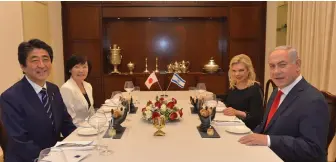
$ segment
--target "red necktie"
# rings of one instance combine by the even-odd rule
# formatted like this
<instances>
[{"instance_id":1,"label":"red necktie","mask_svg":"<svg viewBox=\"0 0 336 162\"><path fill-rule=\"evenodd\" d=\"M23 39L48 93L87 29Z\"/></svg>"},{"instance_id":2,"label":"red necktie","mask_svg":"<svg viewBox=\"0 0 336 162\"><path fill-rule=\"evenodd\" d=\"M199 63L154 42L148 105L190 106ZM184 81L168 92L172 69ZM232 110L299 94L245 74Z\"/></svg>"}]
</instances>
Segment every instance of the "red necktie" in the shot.
<instances>
[{"instance_id":1,"label":"red necktie","mask_svg":"<svg viewBox=\"0 0 336 162\"><path fill-rule=\"evenodd\" d=\"M272 104L270 111L268 115L267 121L265 127L266 128L273 116L277 110L277 108L278 108L281 96L283 93L281 90L279 90Z\"/></svg>"}]
</instances>

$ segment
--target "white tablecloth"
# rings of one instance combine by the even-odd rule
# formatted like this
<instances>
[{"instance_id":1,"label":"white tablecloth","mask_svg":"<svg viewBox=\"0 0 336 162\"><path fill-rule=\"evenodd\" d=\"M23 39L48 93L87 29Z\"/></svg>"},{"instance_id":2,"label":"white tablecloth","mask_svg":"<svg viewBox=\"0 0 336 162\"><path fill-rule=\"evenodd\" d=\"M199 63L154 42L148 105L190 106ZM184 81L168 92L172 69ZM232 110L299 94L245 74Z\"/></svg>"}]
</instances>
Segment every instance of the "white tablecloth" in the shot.
<instances>
[{"instance_id":1,"label":"white tablecloth","mask_svg":"<svg viewBox=\"0 0 336 162\"><path fill-rule=\"evenodd\" d=\"M189 99L190 91L171 91L167 92L168 95L177 99L178 106L183 108L183 117L181 121L177 123L167 123L163 130L167 136L159 137L152 136L156 130L153 126L141 118L141 109L148 100L154 100L156 95L160 92L146 92L133 92L131 96L137 96L140 102L140 105L137 114L131 114L127 117L131 120L121 124L127 128L121 140L104 138L100 141L107 145L114 153L108 156L101 156L97 151L92 151L90 156L83 160L83 162L103 162L107 161L128 162L173 162L202 162L206 161L251 162L278 162L282 160L266 146L247 146L239 143L238 140L242 135L228 133L224 130L229 126L214 126L222 138L201 138L196 128L200 123L198 116L195 114L191 114L190 109L191 105ZM95 140L97 136L79 136L75 131L64 140L68 141L89 140ZM217 113L216 116L222 117L223 113ZM105 131L99 135L104 136Z\"/></svg>"}]
</instances>

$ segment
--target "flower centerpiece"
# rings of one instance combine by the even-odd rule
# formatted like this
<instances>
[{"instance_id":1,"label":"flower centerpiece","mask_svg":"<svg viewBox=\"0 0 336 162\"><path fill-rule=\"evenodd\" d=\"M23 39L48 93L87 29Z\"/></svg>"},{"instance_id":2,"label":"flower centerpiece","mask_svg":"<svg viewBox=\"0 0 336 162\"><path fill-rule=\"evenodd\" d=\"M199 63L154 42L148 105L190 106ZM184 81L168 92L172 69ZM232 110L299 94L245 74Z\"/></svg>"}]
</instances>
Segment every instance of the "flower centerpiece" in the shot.
<instances>
[{"instance_id":1,"label":"flower centerpiece","mask_svg":"<svg viewBox=\"0 0 336 162\"><path fill-rule=\"evenodd\" d=\"M149 101L147 102L146 107L145 107L142 109L143 119L147 120L152 122L154 118L161 117L159 116L164 116L166 121L175 121L181 118L182 118L183 114L182 109L184 108L178 108L176 104L177 104L177 100L174 98L173 98L170 100L166 100L163 98L161 97L160 99L157 95L155 102Z\"/></svg>"}]
</instances>

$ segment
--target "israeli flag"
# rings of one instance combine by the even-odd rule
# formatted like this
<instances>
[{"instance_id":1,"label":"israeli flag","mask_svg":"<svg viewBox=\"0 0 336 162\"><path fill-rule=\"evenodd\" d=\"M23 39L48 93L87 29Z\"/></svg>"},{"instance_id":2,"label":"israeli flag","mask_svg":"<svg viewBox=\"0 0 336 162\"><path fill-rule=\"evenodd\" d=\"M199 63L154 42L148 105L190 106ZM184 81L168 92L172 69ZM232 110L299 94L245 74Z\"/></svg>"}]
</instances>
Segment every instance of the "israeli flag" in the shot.
<instances>
[{"instance_id":1,"label":"israeli flag","mask_svg":"<svg viewBox=\"0 0 336 162\"><path fill-rule=\"evenodd\" d=\"M174 73L173 78L172 76L171 82L175 83L177 85L181 88L185 87L184 86L186 81L181 78L177 73Z\"/></svg>"}]
</instances>

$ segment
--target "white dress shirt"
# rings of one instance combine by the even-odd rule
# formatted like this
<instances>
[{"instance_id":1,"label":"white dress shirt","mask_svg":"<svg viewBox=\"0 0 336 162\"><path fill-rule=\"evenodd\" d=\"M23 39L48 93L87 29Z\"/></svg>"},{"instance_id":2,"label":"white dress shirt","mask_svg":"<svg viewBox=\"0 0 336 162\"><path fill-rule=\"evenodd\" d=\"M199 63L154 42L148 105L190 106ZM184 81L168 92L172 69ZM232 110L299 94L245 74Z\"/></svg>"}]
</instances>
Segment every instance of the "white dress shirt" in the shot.
<instances>
[{"instance_id":1,"label":"white dress shirt","mask_svg":"<svg viewBox=\"0 0 336 162\"><path fill-rule=\"evenodd\" d=\"M299 75L292 83L287 86L281 89L279 87L278 90L281 90L283 93L280 98L280 101L278 107L279 109L279 107L284 100L285 98L295 85L303 78L302 75ZM267 144L269 148L271 145L271 141L269 135L267 135Z\"/></svg>"},{"instance_id":2,"label":"white dress shirt","mask_svg":"<svg viewBox=\"0 0 336 162\"><path fill-rule=\"evenodd\" d=\"M42 87L29 79L25 74L25 76L27 80L33 88L38 96L41 102L42 102L42 94L40 94L40 92L42 89L43 88L47 89L47 87L46 82L43 87Z\"/></svg>"}]
</instances>

